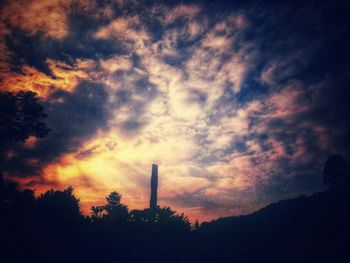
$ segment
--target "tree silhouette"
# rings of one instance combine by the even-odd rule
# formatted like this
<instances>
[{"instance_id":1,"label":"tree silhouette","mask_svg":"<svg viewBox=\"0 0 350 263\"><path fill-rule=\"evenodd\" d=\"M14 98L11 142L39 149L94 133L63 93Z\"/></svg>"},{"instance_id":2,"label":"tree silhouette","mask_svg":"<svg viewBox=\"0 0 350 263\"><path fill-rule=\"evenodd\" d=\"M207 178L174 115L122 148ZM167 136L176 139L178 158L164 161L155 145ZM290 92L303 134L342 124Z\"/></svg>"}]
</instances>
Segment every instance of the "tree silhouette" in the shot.
<instances>
[{"instance_id":1,"label":"tree silhouette","mask_svg":"<svg viewBox=\"0 0 350 263\"><path fill-rule=\"evenodd\" d=\"M186 232L190 231L191 227L190 221L189 221L188 217L183 214L179 215L175 213L177 212L173 210L172 211L170 207L164 207L162 208L158 208L157 211L157 215L156 222L161 225L162 229L165 231L182 232Z\"/></svg>"},{"instance_id":2,"label":"tree silhouette","mask_svg":"<svg viewBox=\"0 0 350 263\"><path fill-rule=\"evenodd\" d=\"M198 220L196 220L194 226L194 230L198 230L200 226Z\"/></svg>"},{"instance_id":3,"label":"tree silhouette","mask_svg":"<svg viewBox=\"0 0 350 263\"><path fill-rule=\"evenodd\" d=\"M121 196L119 193L115 192L111 192L107 198L106 197L107 203L104 207L104 208L107 212L106 217L113 221L121 222L124 221L128 218L128 209L126 205L121 204Z\"/></svg>"},{"instance_id":4,"label":"tree silhouette","mask_svg":"<svg viewBox=\"0 0 350 263\"><path fill-rule=\"evenodd\" d=\"M18 185L17 183L12 181L6 180L0 177L0 209L2 212L5 208L5 210L10 207L17 210L16 213L23 213L26 207L30 207L32 210L32 206L35 201L34 192L33 190L26 189L22 191L18 191Z\"/></svg>"},{"instance_id":5,"label":"tree silhouette","mask_svg":"<svg viewBox=\"0 0 350 263\"><path fill-rule=\"evenodd\" d=\"M323 172L324 176L324 181L328 186L331 190L337 189L341 186L347 185L349 183L350 177L350 164L343 156L339 155L333 155L328 158L325 164Z\"/></svg>"},{"instance_id":6,"label":"tree silhouette","mask_svg":"<svg viewBox=\"0 0 350 263\"><path fill-rule=\"evenodd\" d=\"M44 217L55 218L63 220L73 220L80 219L81 215L79 203L79 199L74 196L72 187L68 187L68 188L62 191L56 191L52 189L43 194L40 195L37 200L37 205L40 212Z\"/></svg>"},{"instance_id":7,"label":"tree silhouette","mask_svg":"<svg viewBox=\"0 0 350 263\"><path fill-rule=\"evenodd\" d=\"M131 211L130 216L130 221L134 223L142 226L146 225L155 231L162 232L186 232L190 230L191 226L189 221L187 217L183 214L179 215L173 210L169 207L162 207L164 208L157 207L157 209L153 209L135 210Z\"/></svg>"},{"instance_id":8,"label":"tree silhouette","mask_svg":"<svg viewBox=\"0 0 350 263\"><path fill-rule=\"evenodd\" d=\"M102 217L102 213L105 209L104 206L92 206L90 210L91 210L91 214L93 219L101 219Z\"/></svg>"},{"instance_id":9,"label":"tree silhouette","mask_svg":"<svg viewBox=\"0 0 350 263\"><path fill-rule=\"evenodd\" d=\"M50 130L45 125L43 121L47 116L44 112L44 108L38 103L38 99L35 92L27 91L28 92L21 91L17 93L5 92L0 92L0 144L5 144L11 142L24 142L30 136L34 136L40 138L47 136Z\"/></svg>"}]
</instances>

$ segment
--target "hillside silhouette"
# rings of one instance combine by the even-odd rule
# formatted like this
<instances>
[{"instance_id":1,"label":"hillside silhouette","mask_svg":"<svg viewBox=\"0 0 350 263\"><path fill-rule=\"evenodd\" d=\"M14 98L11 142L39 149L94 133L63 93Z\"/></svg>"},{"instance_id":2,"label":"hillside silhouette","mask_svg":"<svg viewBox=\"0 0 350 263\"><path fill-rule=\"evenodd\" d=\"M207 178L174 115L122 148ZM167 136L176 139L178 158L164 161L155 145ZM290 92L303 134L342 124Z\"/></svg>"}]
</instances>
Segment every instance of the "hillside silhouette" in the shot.
<instances>
[{"instance_id":1,"label":"hillside silhouette","mask_svg":"<svg viewBox=\"0 0 350 263\"><path fill-rule=\"evenodd\" d=\"M347 250L350 239L350 210L349 205L350 197L348 193L341 193L324 192L316 193L311 196L303 196L277 202L249 215L244 216L223 218L207 223L203 223L197 235L209 241L203 242L207 252L206 258L217 259L221 262L254 262L258 261L267 262L347 262L348 255ZM217 256L214 251L223 251Z\"/></svg>"},{"instance_id":2,"label":"hillside silhouette","mask_svg":"<svg viewBox=\"0 0 350 263\"><path fill-rule=\"evenodd\" d=\"M329 157L324 166L323 177L325 183L328 187L328 191L316 193L310 196L305 195L271 204L251 214L243 216L221 218L208 223L203 223L198 232L199 240L206 239L203 243L204 251L208 252L205 258L217 259L221 262L227 262L229 258L244 262L254 262L258 260L278 262L348 262L349 256L347 250L350 243L350 163L343 157L339 155L334 155ZM219 256L213 251L222 251Z\"/></svg>"}]
</instances>

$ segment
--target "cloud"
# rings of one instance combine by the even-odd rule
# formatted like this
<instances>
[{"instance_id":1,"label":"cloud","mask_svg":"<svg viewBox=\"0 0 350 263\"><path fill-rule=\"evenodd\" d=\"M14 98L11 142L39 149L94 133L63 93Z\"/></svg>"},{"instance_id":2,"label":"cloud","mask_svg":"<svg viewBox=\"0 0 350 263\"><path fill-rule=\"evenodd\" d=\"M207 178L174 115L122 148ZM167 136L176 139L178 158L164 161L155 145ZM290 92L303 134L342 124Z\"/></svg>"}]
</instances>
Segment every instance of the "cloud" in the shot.
<instances>
[{"instance_id":1,"label":"cloud","mask_svg":"<svg viewBox=\"0 0 350 263\"><path fill-rule=\"evenodd\" d=\"M131 69L132 65L132 63L130 59L126 56L115 56L117 57L112 57L108 59L104 60L100 60L100 63L101 67L109 73L113 73L117 71L127 71Z\"/></svg>"},{"instance_id":2,"label":"cloud","mask_svg":"<svg viewBox=\"0 0 350 263\"><path fill-rule=\"evenodd\" d=\"M180 4L168 12L165 17L164 21L167 25L168 24L175 22L178 19L182 17L186 17L190 19L192 19L200 12L200 8L198 6L194 5L188 5Z\"/></svg>"},{"instance_id":3,"label":"cloud","mask_svg":"<svg viewBox=\"0 0 350 263\"><path fill-rule=\"evenodd\" d=\"M35 34L39 32L44 34L44 36L60 40L64 39L69 34L68 19L70 8L72 1L68 0L60 1L53 0L49 1L25 1L17 0L15 1L10 1L1 11L3 19L9 23L13 27L21 29L31 35Z\"/></svg>"},{"instance_id":4,"label":"cloud","mask_svg":"<svg viewBox=\"0 0 350 263\"><path fill-rule=\"evenodd\" d=\"M23 177L38 176L43 168L48 164L56 162L62 154L73 152L79 149L84 141L106 126L109 115L107 109L107 95L102 85L89 82L81 82L72 93L64 91L56 91L50 96L45 104L49 116L46 121L47 125L53 131L45 138L35 142L35 147L29 147L31 142L29 141L25 144L16 146L14 156L5 162L4 167L4 175L8 174L14 177Z\"/></svg>"},{"instance_id":5,"label":"cloud","mask_svg":"<svg viewBox=\"0 0 350 263\"><path fill-rule=\"evenodd\" d=\"M113 39L117 40L126 45L127 49L131 49L136 52L143 52L144 47L145 49L146 42L150 40L150 37L146 31L142 27L140 19L138 16L130 16L118 18L114 20L107 25L102 27L95 33L94 37L97 39Z\"/></svg>"},{"instance_id":6,"label":"cloud","mask_svg":"<svg viewBox=\"0 0 350 263\"><path fill-rule=\"evenodd\" d=\"M272 201L322 189L320 171L327 154L337 151L348 155L348 125L345 121L349 113L347 103L350 96L346 85L349 78L345 61L334 59L334 46L329 46L328 36L319 33L319 26L336 39L342 36L341 30L328 30L338 26L339 18L335 18L327 25L318 18L327 11L323 7L304 7L284 3L264 9L256 3L249 8L237 4L223 8L220 3L213 8L208 8L204 5L169 5L156 3L145 11L142 2L121 1L104 3L92 1L82 3L73 10L69 2L28 2L27 14L22 8L9 22L0 24L2 35L0 54L6 60L1 65L1 90L17 91L21 89L37 91L48 112L47 124L53 131L47 138L40 140L31 139L21 146L2 151L1 166L6 168L6 175L20 181L22 186L37 188L39 192L51 187L75 186L87 212L89 205L103 202L104 196L114 190L119 191L130 209L148 206L150 163L159 163L160 181L159 196L161 205L170 205L179 211L189 213L191 218L209 219L219 216L248 213ZM55 18L45 24L44 17L33 18L40 11L51 12L49 16ZM9 15L20 2L16 1L5 6L2 11Z\"/></svg>"},{"instance_id":7,"label":"cloud","mask_svg":"<svg viewBox=\"0 0 350 263\"><path fill-rule=\"evenodd\" d=\"M62 90L68 92L72 92L79 82L85 79L89 79L89 69L93 68L95 62L91 60L85 60L77 59L73 65L69 65L62 62L49 59L46 62L51 72L51 76L46 74L33 67L27 65L23 65L20 72L13 72L8 69L1 72L0 76L5 80L1 83L0 88L5 90L14 92L22 90L29 90L35 92L44 99L47 99L55 90Z\"/></svg>"}]
</instances>

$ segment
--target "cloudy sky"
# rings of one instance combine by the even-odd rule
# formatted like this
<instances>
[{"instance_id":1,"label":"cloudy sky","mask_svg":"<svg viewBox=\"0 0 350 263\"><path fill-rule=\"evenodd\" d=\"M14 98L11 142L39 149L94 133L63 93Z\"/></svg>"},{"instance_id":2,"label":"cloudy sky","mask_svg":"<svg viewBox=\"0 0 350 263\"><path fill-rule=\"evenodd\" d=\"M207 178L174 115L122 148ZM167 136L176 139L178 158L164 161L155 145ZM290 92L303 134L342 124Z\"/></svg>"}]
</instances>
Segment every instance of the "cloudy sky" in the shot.
<instances>
[{"instance_id":1,"label":"cloudy sky","mask_svg":"<svg viewBox=\"0 0 350 263\"><path fill-rule=\"evenodd\" d=\"M324 189L322 182L322 166L329 154L339 153L349 157L349 98L350 69L349 62L349 9L336 1L310 1L299 4L294 1L178 1L106 1L40 0L26 1L1 1L0 40L0 91L30 90L37 92L48 115L46 122L52 133L41 141L31 137L25 144L2 149L0 163L6 177L17 180L23 188L35 188L38 194L50 188L61 189L71 185L80 199L82 208L86 213L92 204L102 204L106 195L115 190L122 194L122 200L131 209L148 207L151 163L159 164L159 203L189 215L191 219L209 220L221 216L244 214L255 210L271 202Z\"/></svg>"}]
</instances>

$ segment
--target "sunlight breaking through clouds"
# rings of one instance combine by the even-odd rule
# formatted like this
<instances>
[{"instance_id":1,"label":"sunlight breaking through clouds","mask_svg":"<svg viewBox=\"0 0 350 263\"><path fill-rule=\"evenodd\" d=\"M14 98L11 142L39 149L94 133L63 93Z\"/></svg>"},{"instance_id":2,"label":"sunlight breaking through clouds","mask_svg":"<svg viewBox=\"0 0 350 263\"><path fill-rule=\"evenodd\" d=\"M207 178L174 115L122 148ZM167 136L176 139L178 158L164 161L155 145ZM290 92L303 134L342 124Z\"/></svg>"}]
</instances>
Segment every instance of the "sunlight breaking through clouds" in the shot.
<instances>
[{"instance_id":1,"label":"sunlight breaking through clouds","mask_svg":"<svg viewBox=\"0 0 350 263\"><path fill-rule=\"evenodd\" d=\"M308 64L303 48L295 49L282 59L264 47L262 37L268 34L263 27L255 31L257 25L251 12L233 11L212 15L203 6L182 4L171 6L156 3L146 11L140 11L141 2L135 1L99 5L94 1L87 1L73 7L72 1L28 1L21 12L16 12L16 6L23 1L13 1L0 10L8 22L1 21L1 69L1 91L31 90L38 93L48 110L48 121L56 136L17 148L12 154L5 174L20 181L24 187L34 187L40 192L52 187L65 187L72 184L81 200L83 208L87 212L90 205L101 202L110 191L117 190L130 208L142 208L148 205L150 169L152 163L158 163L160 178L159 199L161 205L169 205L190 215L191 219L209 219L215 217L249 212L274 199L274 195L287 196L320 187L320 180L315 179L313 184L288 188L299 175L287 170L307 162L318 163L316 150L327 151L330 146L328 126L310 117L321 101L317 94L330 85L323 78L311 83L296 74L304 67ZM14 35L13 40L16 45L10 48L7 44L13 30L21 30L22 38L37 38L42 46L40 58L44 57L40 63L28 55L13 69L13 56L23 48ZM77 33L72 19L74 15L84 17L88 22ZM61 145L46 155L48 144ZM37 15L46 12L47 16ZM20 166L14 167L16 161Z\"/></svg>"}]
</instances>

